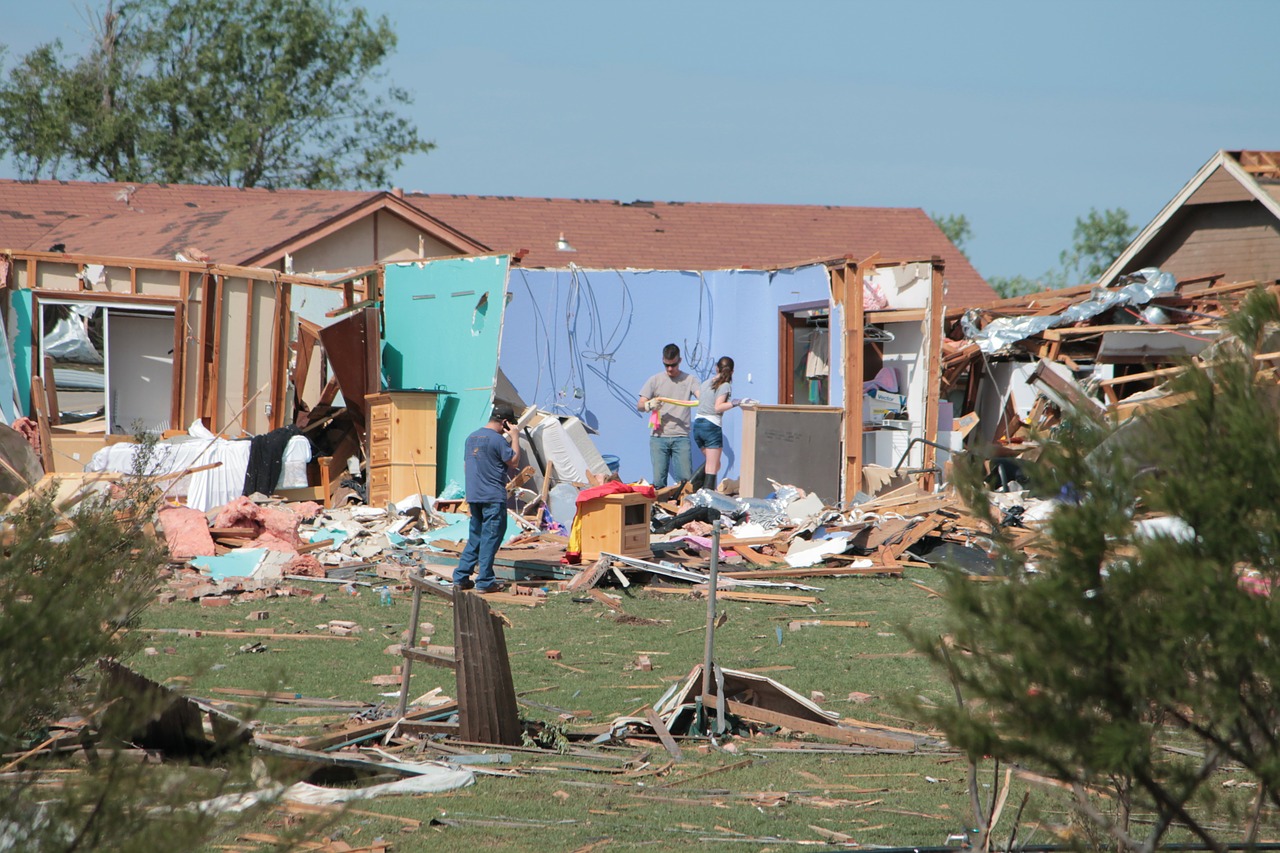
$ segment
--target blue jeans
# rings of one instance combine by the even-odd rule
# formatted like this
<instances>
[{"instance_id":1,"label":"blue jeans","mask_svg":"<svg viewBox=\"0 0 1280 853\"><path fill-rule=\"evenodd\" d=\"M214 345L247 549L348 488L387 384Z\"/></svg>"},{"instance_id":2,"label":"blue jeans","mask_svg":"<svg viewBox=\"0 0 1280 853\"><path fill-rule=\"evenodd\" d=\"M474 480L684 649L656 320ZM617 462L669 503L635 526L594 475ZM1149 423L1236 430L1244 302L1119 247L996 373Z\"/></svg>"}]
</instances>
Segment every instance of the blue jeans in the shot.
<instances>
[{"instance_id":1,"label":"blue jeans","mask_svg":"<svg viewBox=\"0 0 1280 853\"><path fill-rule=\"evenodd\" d=\"M717 449L723 448L723 432L721 426L703 418L698 418L693 423L693 436L698 449L703 450L708 448Z\"/></svg>"},{"instance_id":2,"label":"blue jeans","mask_svg":"<svg viewBox=\"0 0 1280 853\"><path fill-rule=\"evenodd\" d=\"M651 436L650 445L654 477L652 485L656 488L665 487L669 469L676 483L690 480L690 444L688 436L665 437L661 436Z\"/></svg>"},{"instance_id":3,"label":"blue jeans","mask_svg":"<svg viewBox=\"0 0 1280 853\"><path fill-rule=\"evenodd\" d=\"M492 502L488 503L470 503L469 537L453 576L454 584L470 579L473 570L478 568L475 583L477 588L482 589L492 586L496 581L493 566L494 558L505 533L507 525L507 509L505 503Z\"/></svg>"}]
</instances>

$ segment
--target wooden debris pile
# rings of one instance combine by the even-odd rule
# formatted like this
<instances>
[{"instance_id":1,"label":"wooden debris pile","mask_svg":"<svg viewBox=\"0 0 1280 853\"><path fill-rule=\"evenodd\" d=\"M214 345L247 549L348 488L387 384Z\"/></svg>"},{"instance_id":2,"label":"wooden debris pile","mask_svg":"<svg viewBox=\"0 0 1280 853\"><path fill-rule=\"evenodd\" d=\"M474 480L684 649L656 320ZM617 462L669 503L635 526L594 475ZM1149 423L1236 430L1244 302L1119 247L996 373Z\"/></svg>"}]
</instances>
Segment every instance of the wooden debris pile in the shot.
<instances>
[{"instance_id":1,"label":"wooden debris pile","mask_svg":"<svg viewBox=\"0 0 1280 853\"><path fill-rule=\"evenodd\" d=\"M1155 269L1122 278L1110 289L1084 285L1000 300L955 318L943 346L941 395L964 391L963 413L982 412L981 439L1003 449L1004 457L1034 458L1038 452L1032 434L1055 427L1067 406L1097 419L1123 421L1142 410L1179 404L1180 400L1161 386L1220 338L1226 318L1248 294L1261 286L1280 294L1280 281L1222 283L1222 274L1178 280ZM1262 367L1275 368L1280 362L1280 352L1258 355ZM1029 394L1017 387L1025 382Z\"/></svg>"}]
</instances>

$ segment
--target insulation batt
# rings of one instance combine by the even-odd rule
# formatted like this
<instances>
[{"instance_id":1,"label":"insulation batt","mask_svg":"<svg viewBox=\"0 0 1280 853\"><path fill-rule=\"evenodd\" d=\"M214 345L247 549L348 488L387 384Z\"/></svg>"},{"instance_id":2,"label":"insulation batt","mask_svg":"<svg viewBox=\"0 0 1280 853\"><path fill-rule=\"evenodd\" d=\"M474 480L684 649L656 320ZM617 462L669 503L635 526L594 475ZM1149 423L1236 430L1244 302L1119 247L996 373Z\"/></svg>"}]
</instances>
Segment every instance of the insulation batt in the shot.
<instances>
[{"instance_id":1,"label":"insulation batt","mask_svg":"<svg viewBox=\"0 0 1280 853\"><path fill-rule=\"evenodd\" d=\"M158 517L172 558L176 560L186 560L199 556L212 556L216 553L214 543L208 527L206 515L198 510L187 507L165 507L160 510Z\"/></svg>"},{"instance_id":2,"label":"insulation batt","mask_svg":"<svg viewBox=\"0 0 1280 853\"><path fill-rule=\"evenodd\" d=\"M315 516L320 510L320 506L312 501L292 505L292 510L258 505L244 496L235 499L224 506L215 519L213 527L238 527L251 528L254 532L254 540L251 546L276 551L295 551L302 543L298 533L299 524L304 520Z\"/></svg>"}]
</instances>

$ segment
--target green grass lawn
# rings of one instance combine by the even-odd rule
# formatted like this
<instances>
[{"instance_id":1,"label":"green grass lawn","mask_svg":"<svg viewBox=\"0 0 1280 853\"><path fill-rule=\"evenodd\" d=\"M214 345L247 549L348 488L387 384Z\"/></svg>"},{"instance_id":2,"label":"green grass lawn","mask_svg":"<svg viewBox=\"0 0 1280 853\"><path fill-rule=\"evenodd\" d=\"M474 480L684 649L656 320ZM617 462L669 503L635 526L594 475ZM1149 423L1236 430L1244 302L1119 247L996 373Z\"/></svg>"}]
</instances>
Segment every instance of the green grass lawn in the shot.
<instances>
[{"instance_id":1,"label":"green grass lawn","mask_svg":"<svg viewBox=\"0 0 1280 853\"><path fill-rule=\"evenodd\" d=\"M474 786L450 794L387 798L359 803L325 830L356 848L384 837L399 851L491 849L573 850L590 845L674 849L711 841L757 850L787 849L844 835L863 845L940 845L972 826L964 757L954 754L858 754L779 751L818 742L812 737L729 738L720 748L691 738L683 741L684 761L652 776L626 777L595 761L573 762L571 756L510 750L519 778L478 775ZM721 666L738 669L773 668L764 673L805 696L820 690L824 706L846 717L911 729L920 724L904 717L898 699L920 695L934 702L953 701L950 686L930 664L910 648L901 628L927 629L938 617L942 603L909 580L940 588L942 579L931 569L911 569L906 579L817 578L822 603L812 608L722 602L729 619L716 633L715 657ZM384 651L399 640L410 614L407 595L385 608L368 588L353 598L334 585L314 584L327 599L281 598L213 608L187 602L153 606L145 615L143 628L297 632L343 618L362 627L351 639L265 639L266 653L241 653L252 637L187 637L157 632L147 642L157 651L128 662L142 673L202 697L228 699L215 688L295 692L305 697L394 704L396 687L371 684L374 675L389 675L400 660ZM618 590L626 613L663 621L660 626L620 624L603 604L575 602L571 594L553 594L539 608L499 607L511 621L506 637L517 692L547 708L522 708L523 717L563 724L556 709L576 713L569 727L601 724L655 702L704 658L706 601L631 590ZM343 718L340 710L301 706L267 706L257 714L267 731L290 735L315 734L321 723ZM1060 796L1034 788L1018 836L1042 844L1058 840L1047 828L1070 820ZM419 621L433 623L435 643L452 645L451 610L446 602L424 596ZM412 696L437 688L455 696L452 672L420 664L413 666ZM1014 780L997 837L1006 841L1026 787ZM820 626L789 630L792 619L867 620L868 628ZM980 769L984 795L989 800L1002 781L988 761ZM283 824L279 813L255 821L257 832L274 833ZM656 769L670 760L655 740L648 761ZM615 750L620 757L636 758L647 748L634 742ZM417 828L369 813L419 819ZM652 660L651 672L634 668L640 653ZM546 657L548 648L561 651L560 666ZM268 611L266 620L248 621L250 611ZM870 700L853 702L850 693L870 694ZM236 845L234 834L218 843Z\"/></svg>"}]
</instances>

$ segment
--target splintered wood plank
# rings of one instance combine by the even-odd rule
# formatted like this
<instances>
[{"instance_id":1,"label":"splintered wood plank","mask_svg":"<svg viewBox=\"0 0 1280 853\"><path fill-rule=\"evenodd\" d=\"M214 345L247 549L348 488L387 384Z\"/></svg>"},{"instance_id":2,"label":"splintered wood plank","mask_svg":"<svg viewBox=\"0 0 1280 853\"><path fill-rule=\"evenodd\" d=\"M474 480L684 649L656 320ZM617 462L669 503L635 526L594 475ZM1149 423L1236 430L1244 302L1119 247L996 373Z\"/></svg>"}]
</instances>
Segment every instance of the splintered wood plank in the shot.
<instances>
[{"instance_id":1,"label":"splintered wood plank","mask_svg":"<svg viewBox=\"0 0 1280 853\"><path fill-rule=\"evenodd\" d=\"M877 749L900 751L913 751L917 745L914 738L883 735L853 731L833 724L825 724L768 710L746 703L725 699L728 711L745 720L759 724L777 726L822 737L842 743ZM712 695L703 695L704 707L717 708L720 698Z\"/></svg>"},{"instance_id":2,"label":"splintered wood plank","mask_svg":"<svg viewBox=\"0 0 1280 853\"><path fill-rule=\"evenodd\" d=\"M895 558L900 558L906 550L913 546L923 538L937 529L945 519L936 515L918 521L907 531L903 534L899 542L890 546L889 550Z\"/></svg>"},{"instance_id":3,"label":"splintered wood plank","mask_svg":"<svg viewBox=\"0 0 1280 853\"><path fill-rule=\"evenodd\" d=\"M751 547L744 545L733 545L733 550L751 564L759 566L771 566L780 561L775 558L766 557L754 551Z\"/></svg>"},{"instance_id":4,"label":"splintered wood plank","mask_svg":"<svg viewBox=\"0 0 1280 853\"><path fill-rule=\"evenodd\" d=\"M448 712L455 706L446 705L420 709L408 713L402 718L393 717L355 726L313 738L300 744L301 748L314 751L319 751L379 732L387 730L397 723L398 719L415 720Z\"/></svg>"},{"instance_id":5,"label":"splintered wood plank","mask_svg":"<svg viewBox=\"0 0 1280 853\"><path fill-rule=\"evenodd\" d=\"M490 611L488 605L478 593L460 592L454 595L454 619L456 668L460 714L460 732L464 740L510 745L519 745L520 730L514 689L501 620Z\"/></svg>"},{"instance_id":6,"label":"splintered wood plank","mask_svg":"<svg viewBox=\"0 0 1280 853\"><path fill-rule=\"evenodd\" d=\"M842 566L819 566L804 568L786 568L719 572L720 577L740 579L766 579L853 576L898 575L902 572L898 567L875 566L865 567ZM723 595L719 592L718 597Z\"/></svg>"},{"instance_id":7,"label":"splintered wood plank","mask_svg":"<svg viewBox=\"0 0 1280 853\"><path fill-rule=\"evenodd\" d=\"M674 760L678 762L683 760L682 752L670 732L665 723L652 707L646 707L643 712L646 720L658 736L663 746Z\"/></svg>"},{"instance_id":8,"label":"splintered wood plank","mask_svg":"<svg viewBox=\"0 0 1280 853\"><path fill-rule=\"evenodd\" d=\"M717 599L742 601L756 603L768 603L797 606L805 606L821 604L822 600L814 596L793 596L765 593L758 593L718 589L716 595ZM706 584L693 587L674 587L652 586L645 587L646 592L672 595L705 596L707 592Z\"/></svg>"}]
</instances>

